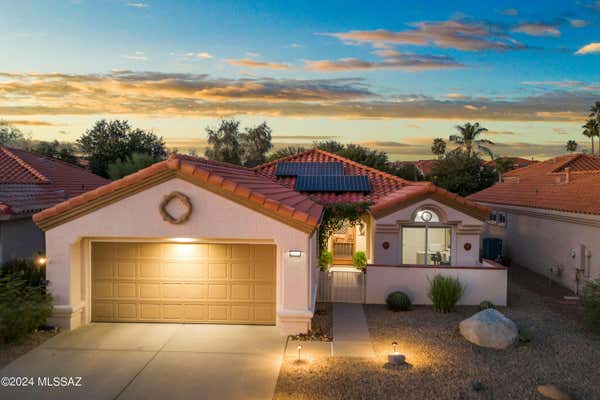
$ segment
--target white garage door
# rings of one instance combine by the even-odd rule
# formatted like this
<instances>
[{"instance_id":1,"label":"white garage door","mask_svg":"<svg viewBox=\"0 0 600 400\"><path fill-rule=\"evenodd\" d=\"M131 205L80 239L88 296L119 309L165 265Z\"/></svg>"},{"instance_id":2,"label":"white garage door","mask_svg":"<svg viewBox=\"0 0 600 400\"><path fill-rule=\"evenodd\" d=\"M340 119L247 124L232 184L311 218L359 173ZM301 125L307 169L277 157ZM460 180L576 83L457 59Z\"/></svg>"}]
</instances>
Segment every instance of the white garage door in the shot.
<instances>
[{"instance_id":1,"label":"white garage door","mask_svg":"<svg viewBox=\"0 0 600 400\"><path fill-rule=\"evenodd\" d=\"M92 321L206 323L249 324L275 324L276 265L275 245L239 244L172 243L121 243L93 242L92 247Z\"/></svg>"}]
</instances>

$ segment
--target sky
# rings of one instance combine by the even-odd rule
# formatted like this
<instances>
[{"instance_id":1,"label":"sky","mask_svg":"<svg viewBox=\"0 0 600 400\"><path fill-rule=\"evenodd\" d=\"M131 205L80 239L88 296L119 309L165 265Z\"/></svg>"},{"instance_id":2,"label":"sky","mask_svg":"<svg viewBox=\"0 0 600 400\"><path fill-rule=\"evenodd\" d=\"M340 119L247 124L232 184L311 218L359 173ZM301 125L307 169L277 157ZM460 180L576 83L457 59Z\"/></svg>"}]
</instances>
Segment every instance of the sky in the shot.
<instances>
[{"instance_id":1,"label":"sky","mask_svg":"<svg viewBox=\"0 0 600 400\"><path fill-rule=\"evenodd\" d=\"M39 140L74 141L99 119L127 119L136 127L151 130L164 137L168 145L186 151L193 148L202 151L206 143L205 127L215 127L221 118L238 118L244 127L266 122L272 127L275 146L309 146L316 139L358 143L388 152L392 161L433 158L429 149L433 137L449 138L457 124L477 121L490 130L483 136L497 143L492 150L498 155L542 159L563 153L566 140L575 139L580 145L579 150L588 150L591 144L580 132L592 104L600 99L600 0L546 1L308 1L231 1L83 0L61 1L0 0L0 117Z\"/></svg>"}]
</instances>

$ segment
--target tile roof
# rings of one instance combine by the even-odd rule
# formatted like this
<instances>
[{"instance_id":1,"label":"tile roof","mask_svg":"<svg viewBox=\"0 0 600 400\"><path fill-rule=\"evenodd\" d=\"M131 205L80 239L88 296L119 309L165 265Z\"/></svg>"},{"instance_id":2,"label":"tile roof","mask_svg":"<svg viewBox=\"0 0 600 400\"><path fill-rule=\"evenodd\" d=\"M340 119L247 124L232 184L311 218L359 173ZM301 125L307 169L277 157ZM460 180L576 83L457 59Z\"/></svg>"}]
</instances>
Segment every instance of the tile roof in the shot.
<instances>
[{"instance_id":1,"label":"tile roof","mask_svg":"<svg viewBox=\"0 0 600 400\"><path fill-rule=\"evenodd\" d=\"M511 171L503 175L503 182L467 197L471 200L486 203L509 205L578 213L593 214L600 215L600 157L583 154L571 154L561 156L542 162L532 164L526 167Z\"/></svg>"},{"instance_id":2,"label":"tile roof","mask_svg":"<svg viewBox=\"0 0 600 400\"><path fill-rule=\"evenodd\" d=\"M68 210L71 218L76 218L78 210L84 211L97 202L99 207L103 206L102 199L134 185L139 184L156 175L163 172L170 172L180 174L185 178L200 185L208 188L243 204L253 207L277 218L301 227L307 231L313 231L320 221L323 207L308 197L257 173L252 169L206 159L182 155L172 155L169 160L163 161L116 181L57 205L34 215L34 221L45 229L63 223L51 220L59 218Z\"/></svg>"},{"instance_id":3,"label":"tile roof","mask_svg":"<svg viewBox=\"0 0 600 400\"><path fill-rule=\"evenodd\" d=\"M275 174L278 162L342 162L344 166L344 174L355 176L368 175L372 191L368 193L356 192L335 193L329 192L310 193L310 196L323 203L348 202L360 202L365 201L371 203L370 211L379 216L389 213L421 197L431 196L447 202L480 219L486 219L489 209L437 187L430 182L414 182L374 169L337 155L316 148L254 167L258 173L290 188L295 188L296 177L279 177Z\"/></svg>"},{"instance_id":4,"label":"tile roof","mask_svg":"<svg viewBox=\"0 0 600 400\"><path fill-rule=\"evenodd\" d=\"M524 158L520 157L500 157L496 159L488 161L484 164L493 167L495 167L497 161L502 160L512 160L513 165L513 169L525 167L535 163L538 163L539 161Z\"/></svg>"},{"instance_id":5,"label":"tile roof","mask_svg":"<svg viewBox=\"0 0 600 400\"><path fill-rule=\"evenodd\" d=\"M11 215L27 215L55 205L71 197L76 196L110 182L94 174L83 168L61 161L18 149L0 147L0 214Z\"/></svg>"}]
</instances>

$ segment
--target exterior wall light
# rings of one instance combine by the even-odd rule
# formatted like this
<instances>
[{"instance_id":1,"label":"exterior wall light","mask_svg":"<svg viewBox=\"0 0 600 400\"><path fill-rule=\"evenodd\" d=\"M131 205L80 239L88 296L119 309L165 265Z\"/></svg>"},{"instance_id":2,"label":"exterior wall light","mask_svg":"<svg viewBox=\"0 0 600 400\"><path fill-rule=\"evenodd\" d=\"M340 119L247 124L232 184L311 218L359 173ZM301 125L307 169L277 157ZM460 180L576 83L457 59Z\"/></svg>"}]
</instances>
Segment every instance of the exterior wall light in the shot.
<instances>
[{"instance_id":1,"label":"exterior wall light","mask_svg":"<svg viewBox=\"0 0 600 400\"><path fill-rule=\"evenodd\" d=\"M47 258L45 256L41 255L39 255L36 259L36 264L40 266L41 267L45 266L47 263Z\"/></svg>"},{"instance_id":2,"label":"exterior wall light","mask_svg":"<svg viewBox=\"0 0 600 400\"><path fill-rule=\"evenodd\" d=\"M191 243L195 241L195 239L193 238L182 237L178 238L170 238L169 241L177 243Z\"/></svg>"},{"instance_id":3,"label":"exterior wall light","mask_svg":"<svg viewBox=\"0 0 600 400\"><path fill-rule=\"evenodd\" d=\"M302 251L298 250L290 250L288 253L289 257L296 258L298 258L302 256Z\"/></svg>"},{"instance_id":4,"label":"exterior wall light","mask_svg":"<svg viewBox=\"0 0 600 400\"><path fill-rule=\"evenodd\" d=\"M298 362L301 362L301 355L302 345L298 345L297 347L298 353Z\"/></svg>"}]
</instances>

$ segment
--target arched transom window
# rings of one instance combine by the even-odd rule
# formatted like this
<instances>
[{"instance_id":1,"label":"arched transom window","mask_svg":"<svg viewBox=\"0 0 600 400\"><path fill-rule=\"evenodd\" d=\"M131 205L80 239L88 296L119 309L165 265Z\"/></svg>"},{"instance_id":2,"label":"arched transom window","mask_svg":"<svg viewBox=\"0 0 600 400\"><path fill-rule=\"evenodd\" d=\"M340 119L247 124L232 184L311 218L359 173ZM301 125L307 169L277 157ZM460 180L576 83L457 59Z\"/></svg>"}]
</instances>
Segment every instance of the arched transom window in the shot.
<instances>
[{"instance_id":1,"label":"arched transom window","mask_svg":"<svg viewBox=\"0 0 600 400\"><path fill-rule=\"evenodd\" d=\"M435 212L429 209L425 209L417 212L417 213L414 220L415 222L430 223L439 223L440 221L439 215Z\"/></svg>"},{"instance_id":2,"label":"arched transom window","mask_svg":"<svg viewBox=\"0 0 600 400\"><path fill-rule=\"evenodd\" d=\"M440 213L430 208L422 208L415 213L412 222L402 227L402 260L403 264L416 265L446 265L451 264L452 234L452 228L444 225Z\"/></svg>"}]
</instances>

